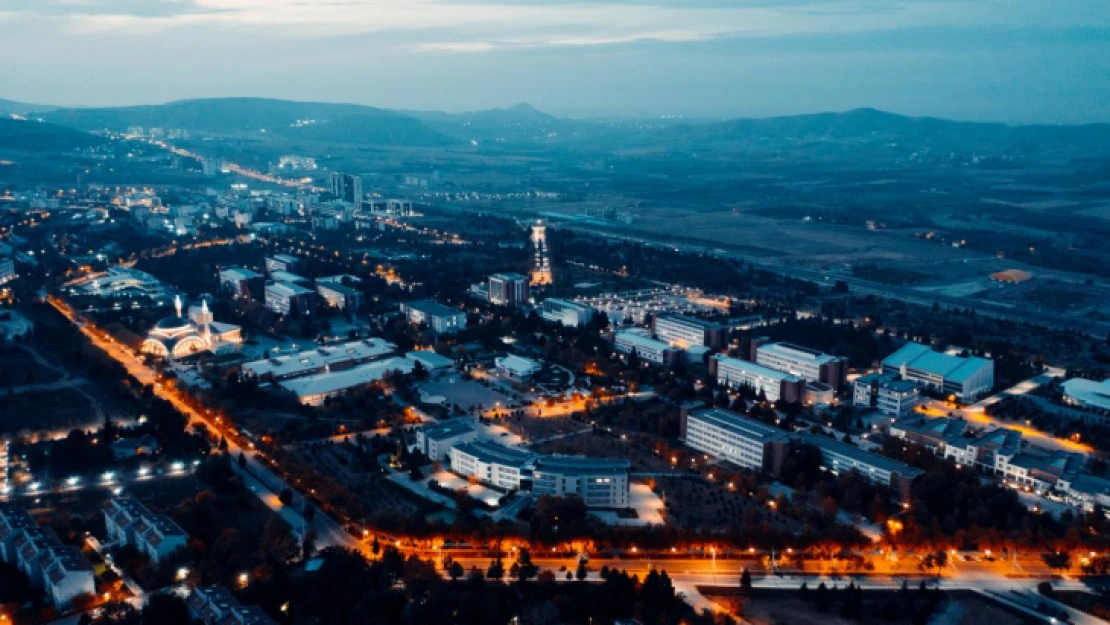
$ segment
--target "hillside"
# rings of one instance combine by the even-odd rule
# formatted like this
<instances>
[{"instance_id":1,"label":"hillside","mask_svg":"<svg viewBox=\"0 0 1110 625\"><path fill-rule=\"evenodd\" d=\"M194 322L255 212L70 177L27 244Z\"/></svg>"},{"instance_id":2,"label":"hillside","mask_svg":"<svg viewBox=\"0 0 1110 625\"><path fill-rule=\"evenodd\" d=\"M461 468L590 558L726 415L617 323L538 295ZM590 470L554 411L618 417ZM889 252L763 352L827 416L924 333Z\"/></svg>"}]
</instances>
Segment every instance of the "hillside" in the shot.
<instances>
[{"instance_id":1,"label":"hillside","mask_svg":"<svg viewBox=\"0 0 1110 625\"><path fill-rule=\"evenodd\" d=\"M58 107L26 103L0 98L0 115L19 114L33 114L42 113L57 109Z\"/></svg>"},{"instance_id":2,"label":"hillside","mask_svg":"<svg viewBox=\"0 0 1110 625\"><path fill-rule=\"evenodd\" d=\"M6 118L0 118L0 150L6 149L30 151L66 151L100 145L106 142L104 138L68 128L52 124Z\"/></svg>"},{"instance_id":3,"label":"hillside","mask_svg":"<svg viewBox=\"0 0 1110 625\"><path fill-rule=\"evenodd\" d=\"M132 126L174 128L216 134L265 133L302 139L388 145L432 146L445 144L450 141L418 120L380 109L361 105L302 102L256 98L222 98L178 101L160 105L109 108L61 109L42 116L48 121L80 130L105 129L120 131Z\"/></svg>"}]
</instances>

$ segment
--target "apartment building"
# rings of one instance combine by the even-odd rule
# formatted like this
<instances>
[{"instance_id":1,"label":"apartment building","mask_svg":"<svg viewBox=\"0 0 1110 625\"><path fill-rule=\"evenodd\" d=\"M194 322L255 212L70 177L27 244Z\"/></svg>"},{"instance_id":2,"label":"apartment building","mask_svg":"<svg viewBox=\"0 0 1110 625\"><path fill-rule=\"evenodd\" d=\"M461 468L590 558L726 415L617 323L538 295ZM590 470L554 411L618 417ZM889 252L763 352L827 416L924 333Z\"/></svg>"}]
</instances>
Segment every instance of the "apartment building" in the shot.
<instances>
[{"instance_id":1,"label":"apartment building","mask_svg":"<svg viewBox=\"0 0 1110 625\"><path fill-rule=\"evenodd\" d=\"M511 307L520 305L527 302L529 294L529 278L519 273L498 273L489 277L488 295L491 304Z\"/></svg>"},{"instance_id":2,"label":"apartment building","mask_svg":"<svg viewBox=\"0 0 1110 625\"><path fill-rule=\"evenodd\" d=\"M10 563L14 563L16 557L14 549L15 538L24 530L38 527L33 517L23 508L7 503L0 503L0 560Z\"/></svg>"},{"instance_id":3,"label":"apartment building","mask_svg":"<svg viewBox=\"0 0 1110 625\"><path fill-rule=\"evenodd\" d=\"M258 606L245 606L226 588L222 586L211 586L207 587L195 587L186 601L190 615L204 625L277 625L276 621L271 618Z\"/></svg>"},{"instance_id":4,"label":"apartment building","mask_svg":"<svg viewBox=\"0 0 1110 625\"><path fill-rule=\"evenodd\" d=\"M363 293L340 282L332 282L321 279L316 281L316 293L325 306L342 311L356 312L362 308Z\"/></svg>"},{"instance_id":5,"label":"apartment building","mask_svg":"<svg viewBox=\"0 0 1110 625\"><path fill-rule=\"evenodd\" d=\"M231 267L220 270L219 279L221 290L228 294L234 299L245 299L250 300L262 298L264 293L265 279L262 275L251 270L239 267Z\"/></svg>"},{"instance_id":6,"label":"apartment building","mask_svg":"<svg viewBox=\"0 0 1110 625\"><path fill-rule=\"evenodd\" d=\"M302 260L297 256L286 254L277 254L266 257L264 261L265 268L267 273L278 271L294 272L298 270L302 264Z\"/></svg>"},{"instance_id":7,"label":"apartment building","mask_svg":"<svg viewBox=\"0 0 1110 625\"><path fill-rule=\"evenodd\" d=\"M264 288L264 295L265 307L272 312L287 316L312 316L314 312L314 291L298 284L291 282L270 282Z\"/></svg>"},{"instance_id":8,"label":"apartment building","mask_svg":"<svg viewBox=\"0 0 1110 625\"><path fill-rule=\"evenodd\" d=\"M41 564L43 579L43 587L56 607L69 606L75 598L82 596L94 596L96 592L94 568L78 547L55 547L48 550L43 556Z\"/></svg>"},{"instance_id":9,"label":"apartment building","mask_svg":"<svg viewBox=\"0 0 1110 625\"><path fill-rule=\"evenodd\" d=\"M134 546L140 551L147 554L156 565L178 550L186 547L188 536L185 531L165 515L153 513L137 500L126 498L116 498L108 502L103 511L106 532L108 540L117 544Z\"/></svg>"}]
</instances>

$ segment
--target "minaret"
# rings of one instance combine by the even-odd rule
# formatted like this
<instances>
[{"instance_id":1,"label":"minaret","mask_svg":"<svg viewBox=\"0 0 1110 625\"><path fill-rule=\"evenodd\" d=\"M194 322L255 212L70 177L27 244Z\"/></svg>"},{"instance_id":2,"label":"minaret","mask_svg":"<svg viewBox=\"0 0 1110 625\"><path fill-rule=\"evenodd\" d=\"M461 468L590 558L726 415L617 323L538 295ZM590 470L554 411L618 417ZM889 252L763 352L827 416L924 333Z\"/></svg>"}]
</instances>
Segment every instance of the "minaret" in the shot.
<instances>
[{"instance_id":1,"label":"minaret","mask_svg":"<svg viewBox=\"0 0 1110 625\"><path fill-rule=\"evenodd\" d=\"M534 255L533 268L530 281L533 286L552 284L552 272L546 242L546 225L541 221L537 221L537 223L531 227L532 235L532 241L534 248Z\"/></svg>"},{"instance_id":2,"label":"minaret","mask_svg":"<svg viewBox=\"0 0 1110 625\"><path fill-rule=\"evenodd\" d=\"M176 315L178 318L182 317L182 301L180 295L175 295L175 299L174 299L176 311Z\"/></svg>"},{"instance_id":3,"label":"minaret","mask_svg":"<svg viewBox=\"0 0 1110 625\"><path fill-rule=\"evenodd\" d=\"M202 298L202 313L201 317L204 322L204 337L207 344L211 346L212 342L211 333L211 320L209 317L209 310L207 304L207 300Z\"/></svg>"}]
</instances>

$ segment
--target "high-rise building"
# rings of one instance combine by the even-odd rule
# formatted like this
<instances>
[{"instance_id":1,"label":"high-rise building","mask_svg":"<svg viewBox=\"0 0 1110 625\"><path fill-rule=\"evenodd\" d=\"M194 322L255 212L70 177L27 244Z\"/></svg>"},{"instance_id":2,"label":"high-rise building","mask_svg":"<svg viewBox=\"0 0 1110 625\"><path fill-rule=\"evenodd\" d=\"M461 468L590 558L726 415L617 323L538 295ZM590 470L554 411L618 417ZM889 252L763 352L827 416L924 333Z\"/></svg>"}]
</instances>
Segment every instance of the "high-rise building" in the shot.
<instances>
[{"instance_id":1,"label":"high-rise building","mask_svg":"<svg viewBox=\"0 0 1110 625\"><path fill-rule=\"evenodd\" d=\"M524 303L528 297L528 277L517 273L498 273L489 277L489 301L493 304L511 307Z\"/></svg>"},{"instance_id":2,"label":"high-rise building","mask_svg":"<svg viewBox=\"0 0 1110 625\"><path fill-rule=\"evenodd\" d=\"M531 284L534 286L547 285L553 283L553 278L546 240L546 225L541 221L532 226L532 242L534 250L534 261L531 276Z\"/></svg>"},{"instance_id":3,"label":"high-rise building","mask_svg":"<svg viewBox=\"0 0 1110 625\"><path fill-rule=\"evenodd\" d=\"M361 204L363 196L362 180L360 176L338 172L331 173L331 188L332 194L341 201L357 205Z\"/></svg>"}]
</instances>

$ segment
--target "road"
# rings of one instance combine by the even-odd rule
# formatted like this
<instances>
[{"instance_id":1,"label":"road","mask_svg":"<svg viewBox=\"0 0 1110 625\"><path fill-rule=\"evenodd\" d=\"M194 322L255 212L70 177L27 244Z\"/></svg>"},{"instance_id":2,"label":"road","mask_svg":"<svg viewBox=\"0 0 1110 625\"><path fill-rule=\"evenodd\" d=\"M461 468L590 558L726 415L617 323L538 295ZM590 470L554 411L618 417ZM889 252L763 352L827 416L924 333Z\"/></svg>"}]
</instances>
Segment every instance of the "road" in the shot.
<instances>
[{"instance_id":1,"label":"road","mask_svg":"<svg viewBox=\"0 0 1110 625\"><path fill-rule=\"evenodd\" d=\"M223 434L228 446L228 452L233 458L242 454L246 459L246 471L239 467L237 462L232 462L232 467L244 480L245 485L255 494L257 498L287 521L295 532L301 534L308 529L315 530L317 547L338 546L365 552L366 547L347 532L333 519L322 513L317 513L311 523L306 523L303 516L294 505L283 505L277 495L285 485L284 481L263 462L255 451L242 448L222 423L207 414L203 414L184 401L178 392L160 383L157 373L146 365L138 356L106 334L86 322L65 303L51 296L49 303L68 319L96 346L119 362L141 384L151 386L155 395L167 401L188 418L190 426L200 425L213 433Z\"/></svg>"}]
</instances>

